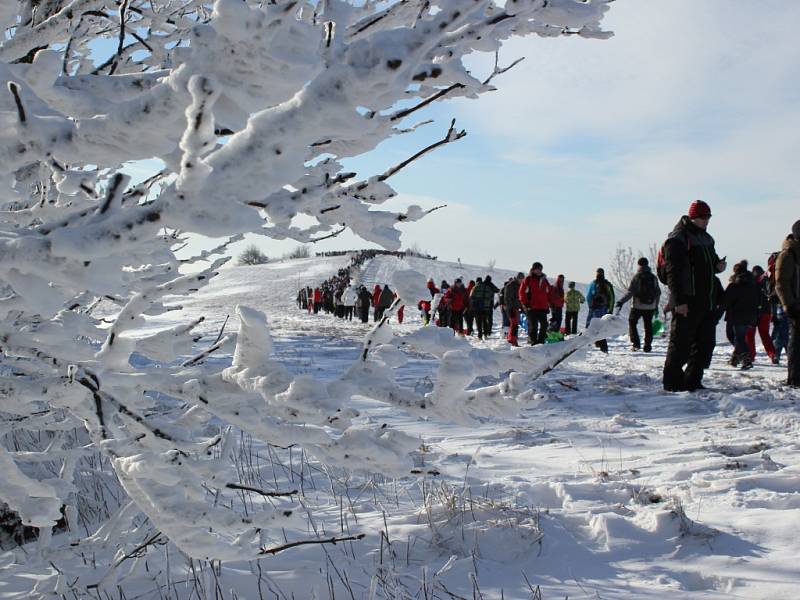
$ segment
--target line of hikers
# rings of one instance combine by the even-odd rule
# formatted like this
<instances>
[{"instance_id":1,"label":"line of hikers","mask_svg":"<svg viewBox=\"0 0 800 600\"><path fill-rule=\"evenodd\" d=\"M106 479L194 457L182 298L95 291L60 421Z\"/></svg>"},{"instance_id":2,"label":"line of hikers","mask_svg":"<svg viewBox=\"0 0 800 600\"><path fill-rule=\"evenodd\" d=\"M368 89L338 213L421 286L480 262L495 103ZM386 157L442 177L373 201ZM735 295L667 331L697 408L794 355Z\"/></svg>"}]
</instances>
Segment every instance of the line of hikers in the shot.
<instances>
[{"instance_id":1,"label":"line of hikers","mask_svg":"<svg viewBox=\"0 0 800 600\"><path fill-rule=\"evenodd\" d=\"M432 299L420 301L419 306L426 324L432 319L431 310L436 325L451 327L457 334L472 335L475 330L479 339L492 336L494 308L501 310L503 333L510 344L517 346L521 315L527 318L528 341L532 346L546 342L548 332L557 332L567 335L577 333L577 318L581 305L588 300L575 286L575 282L569 282L568 289L564 289L565 276L560 274L552 285L542 271L543 265L536 261L532 266L527 276L521 272L510 278L499 288L494 284L490 275L472 280L465 286L459 277L452 286L443 280L438 288L432 278L427 285ZM613 300L613 288L590 286L589 299L596 306L607 305L609 289Z\"/></svg>"},{"instance_id":2,"label":"line of hikers","mask_svg":"<svg viewBox=\"0 0 800 600\"><path fill-rule=\"evenodd\" d=\"M527 276L521 272L498 288L489 275L464 284L460 277L451 285L445 280L437 287L432 277L426 284L430 296L417 302L424 323L452 328L459 335L492 336L494 310L499 307L503 320L503 333L510 344L517 346L521 316L526 315L529 345L545 343L549 332L576 335L578 316L583 304L587 305L586 327L594 319L621 309L628 301L633 300L628 320L631 349L651 352L654 320L661 304L661 283L669 290L663 313L670 321L669 340L663 372L663 386L666 391L693 391L701 389L704 371L710 366L716 342L716 327L724 315L727 336L734 348L729 364L748 370L756 357L755 338L757 333L772 363L779 364L783 351L787 356L789 386L800 386L800 219L783 242L781 251L770 254L766 271L758 265L749 270L747 260L737 262L726 288L717 276L727 269L726 258L717 255L713 238L706 232L712 211L707 203L695 199L659 249L654 272L647 259L642 257L625 293L617 302L613 285L607 280L603 269L599 267L584 296L571 281L564 289L564 274L550 284L540 262L534 262ZM396 297L388 285L376 285L372 291L350 285L349 269L345 269L317 289L306 288L298 294L298 306L317 313L320 308L350 320L354 314L367 323L370 308L374 308L373 317L377 322ZM606 339L596 343L602 352L609 352ZM637 327L641 319L644 329L643 345ZM402 306L397 319L402 322Z\"/></svg>"},{"instance_id":3,"label":"line of hikers","mask_svg":"<svg viewBox=\"0 0 800 600\"><path fill-rule=\"evenodd\" d=\"M360 319L364 324L369 321L370 308L373 308L373 318L376 323L383 317L384 312L392 305L397 294L390 289L388 285L375 285L371 292L363 285L351 285L349 276L345 277L337 276L326 281L314 288L308 287L299 289L297 300L298 308L306 310L310 313L317 314L321 311L346 320ZM398 321L402 324L404 315L404 306L400 306L397 312Z\"/></svg>"}]
</instances>

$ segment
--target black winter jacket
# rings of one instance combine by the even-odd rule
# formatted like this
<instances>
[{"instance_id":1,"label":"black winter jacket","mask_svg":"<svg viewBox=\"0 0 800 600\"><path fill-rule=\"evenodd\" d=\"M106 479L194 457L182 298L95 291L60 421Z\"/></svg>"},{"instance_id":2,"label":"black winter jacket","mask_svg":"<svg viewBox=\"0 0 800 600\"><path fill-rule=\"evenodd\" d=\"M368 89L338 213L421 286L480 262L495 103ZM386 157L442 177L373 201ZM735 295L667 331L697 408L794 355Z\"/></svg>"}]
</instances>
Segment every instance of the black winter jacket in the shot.
<instances>
[{"instance_id":1,"label":"black winter jacket","mask_svg":"<svg viewBox=\"0 0 800 600\"><path fill-rule=\"evenodd\" d=\"M712 311L716 304L714 278L717 272L717 265L720 260L715 250L715 243L710 234L695 225L688 216L683 216L669 235L664 247L664 258L666 263L667 283L670 293L670 305L674 307L687 303L691 310Z\"/></svg>"},{"instance_id":2,"label":"black winter jacket","mask_svg":"<svg viewBox=\"0 0 800 600\"><path fill-rule=\"evenodd\" d=\"M754 326L758 323L759 306L761 291L751 272L746 271L735 276L725 291L726 321L734 325L741 325Z\"/></svg>"}]
</instances>

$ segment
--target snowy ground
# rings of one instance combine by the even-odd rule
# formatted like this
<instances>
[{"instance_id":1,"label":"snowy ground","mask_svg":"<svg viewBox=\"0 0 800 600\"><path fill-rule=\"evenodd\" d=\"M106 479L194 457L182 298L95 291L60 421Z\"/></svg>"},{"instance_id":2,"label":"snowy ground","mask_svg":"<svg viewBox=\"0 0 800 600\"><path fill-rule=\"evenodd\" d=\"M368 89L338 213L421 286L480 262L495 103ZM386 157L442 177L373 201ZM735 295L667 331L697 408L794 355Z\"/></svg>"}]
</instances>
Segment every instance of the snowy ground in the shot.
<instances>
[{"instance_id":1,"label":"snowy ground","mask_svg":"<svg viewBox=\"0 0 800 600\"><path fill-rule=\"evenodd\" d=\"M364 540L332 546L305 546L261 561L261 578L253 565L224 564L213 579L206 573L204 595L246 598L532 598L538 585L543 598L795 598L800 590L796 534L800 525L800 393L782 388L786 367L769 365L762 354L753 370L743 374L727 366L728 345L721 345L705 382L710 389L699 394L664 394L659 386L666 342L658 339L650 355L629 352L626 338L611 340L609 356L591 349L535 383L517 417L483 419L480 424L450 424L420 419L363 399L358 406L367 420L384 422L422 439L426 451L419 458L419 476L398 480L307 470L307 504L316 506L319 522L341 533L366 533ZM367 325L303 313L293 304L298 287L315 284L349 262L348 256L227 269L180 311L169 314L175 319L206 315L205 330L213 335L239 302L266 312L276 341L276 354L292 371L310 373L322 380L339 375L357 356ZM50 573L28 569L13 552L0 557L0 597L27 597L35 583ZM436 280L485 275L481 268L417 260L411 267ZM431 357L414 356L397 378L410 387L429 387L436 363ZM173 565L173 586L162 589L139 587L139 597L204 597ZM378 258L363 269L364 282L387 280L401 263L393 258ZM400 332L413 330L421 325L412 309ZM502 350L506 344L495 338L473 344ZM497 272L493 277L499 286L511 272ZM147 572L164 571L156 558ZM231 320L225 330L235 331L238 324Z\"/></svg>"}]
</instances>

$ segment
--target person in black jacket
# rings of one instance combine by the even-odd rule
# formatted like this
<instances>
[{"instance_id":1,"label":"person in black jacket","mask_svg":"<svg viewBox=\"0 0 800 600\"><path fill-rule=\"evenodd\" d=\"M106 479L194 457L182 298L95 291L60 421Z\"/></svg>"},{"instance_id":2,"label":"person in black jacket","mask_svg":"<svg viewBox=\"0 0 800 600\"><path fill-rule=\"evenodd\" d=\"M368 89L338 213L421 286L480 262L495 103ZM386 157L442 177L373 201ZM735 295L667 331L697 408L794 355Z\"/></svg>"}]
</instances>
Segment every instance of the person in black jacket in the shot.
<instances>
[{"instance_id":1,"label":"person in black jacket","mask_svg":"<svg viewBox=\"0 0 800 600\"><path fill-rule=\"evenodd\" d=\"M725 291L726 321L732 326L734 338L734 351L731 361L732 366L741 365L741 370L752 368L753 361L747 341L748 335L753 328L757 325L759 309L759 288L751 272L747 270L746 260L734 265L733 274Z\"/></svg>"},{"instance_id":2,"label":"person in black jacket","mask_svg":"<svg viewBox=\"0 0 800 600\"><path fill-rule=\"evenodd\" d=\"M493 321L495 305L494 301L495 295L499 293L500 289L494 284L490 275L487 275L484 279L484 285L491 293L491 306L487 306L488 311L484 316L485 320L484 325L484 337L490 336L493 328Z\"/></svg>"},{"instance_id":3,"label":"person in black jacket","mask_svg":"<svg viewBox=\"0 0 800 600\"><path fill-rule=\"evenodd\" d=\"M702 388L702 378L709 349L713 350L715 343L715 324L714 312L718 302L716 295L715 275L726 270L726 262L717 255L713 238L706 232L711 216L710 206L701 200L695 200L691 205L687 215L683 216L669 235L663 247L663 257L673 316L670 331L670 338L663 373L663 386L666 391L694 391Z\"/></svg>"},{"instance_id":4,"label":"person in black jacket","mask_svg":"<svg viewBox=\"0 0 800 600\"><path fill-rule=\"evenodd\" d=\"M366 287L362 285L359 289L356 304L356 308L362 323L367 323L369 319L369 311L372 301L372 295Z\"/></svg>"}]
</instances>

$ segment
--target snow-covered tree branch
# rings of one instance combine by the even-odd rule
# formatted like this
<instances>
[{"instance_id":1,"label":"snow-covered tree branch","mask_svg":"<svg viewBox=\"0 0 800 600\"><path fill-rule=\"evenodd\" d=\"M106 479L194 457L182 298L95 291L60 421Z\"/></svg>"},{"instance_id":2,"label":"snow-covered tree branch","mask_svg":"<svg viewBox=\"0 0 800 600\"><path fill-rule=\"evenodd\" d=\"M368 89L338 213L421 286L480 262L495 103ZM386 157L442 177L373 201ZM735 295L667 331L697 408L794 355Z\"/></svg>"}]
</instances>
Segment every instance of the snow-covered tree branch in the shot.
<instances>
[{"instance_id":1,"label":"snow-covered tree branch","mask_svg":"<svg viewBox=\"0 0 800 600\"><path fill-rule=\"evenodd\" d=\"M240 333L204 343L195 331L199 320L155 332L147 321L205 285L225 262L226 245L188 261L175 256L185 233L236 239L247 232L306 242L344 227L389 249L400 249L398 223L422 219L426 212L415 205L400 213L373 209L396 194L387 180L422 156L465 135L452 123L441 140L380 174L361 178L343 170L341 160L369 152L384 140L414 128L405 122L434 101L487 93L498 68L486 78L472 75L462 62L469 53L496 51L512 35L608 37L600 28L607 0L524 0L499 6L493 1L425 0L388 2L215 0L24 0L0 5L0 238L0 429L6 437L0 453L5 479L0 498L29 525L40 528L42 546L62 515L75 536L80 489L76 473L90 455L109 461L128 499L118 498L119 530L144 531L128 501L188 556L206 559L255 559L268 547L294 546L271 534L304 515L294 495L278 493L253 514L239 513L223 500L243 489L228 469L237 430L279 447L300 444L321 461L336 466L405 475L419 440L388 428L356 426L348 400L356 394L440 417L466 419L479 413L503 410L503 387L466 392L475 375L518 369L535 376L552 356L526 349L498 358L428 329L407 339L394 339L389 327L379 327L369 339L370 350L336 381L326 384L293 375L271 358L271 338L264 313L240 306ZM395 384L390 370L402 360L400 348L411 346L442 358L441 376L430 396L417 395ZM41 441L17 448L8 441L14 432L44 431ZM234 360L228 368L213 367L208 358L235 342ZM132 185L128 165L143 160L154 175ZM606 335L611 322L586 335L577 345ZM180 271L182 264L206 261L205 269L188 274ZM80 544L106 543L108 537L87 536ZM112 511L92 527L109 526ZM313 225L298 225L298 217L311 217Z\"/></svg>"}]
</instances>

